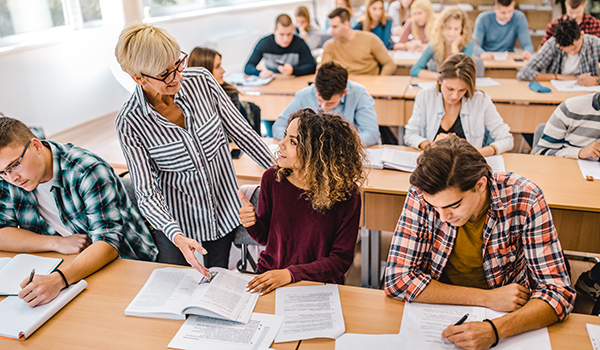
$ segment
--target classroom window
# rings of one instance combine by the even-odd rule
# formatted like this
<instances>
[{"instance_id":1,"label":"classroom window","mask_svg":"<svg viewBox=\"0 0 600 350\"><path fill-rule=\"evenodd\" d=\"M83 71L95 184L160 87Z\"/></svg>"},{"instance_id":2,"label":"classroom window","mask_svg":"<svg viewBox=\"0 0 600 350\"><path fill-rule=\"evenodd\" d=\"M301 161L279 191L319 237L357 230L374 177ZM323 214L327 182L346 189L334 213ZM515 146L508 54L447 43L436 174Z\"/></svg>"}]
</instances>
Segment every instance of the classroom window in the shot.
<instances>
[{"instance_id":1,"label":"classroom window","mask_svg":"<svg viewBox=\"0 0 600 350\"><path fill-rule=\"evenodd\" d=\"M145 17L152 17L167 16L179 13L198 10L208 8L236 5L251 2L261 1L259 0L143 0Z\"/></svg>"},{"instance_id":2,"label":"classroom window","mask_svg":"<svg viewBox=\"0 0 600 350\"><path fill-rule=\"evenodd\" d=\"M20 0L0 0L0 38L25 36L29 36L34 33L58 27L68 27L71 29L79 29L101 25L101 21L100 0L30 0L26 1ZM10 41L18 41L18 38L14 38Z\"/></svg>"}]
</instances>

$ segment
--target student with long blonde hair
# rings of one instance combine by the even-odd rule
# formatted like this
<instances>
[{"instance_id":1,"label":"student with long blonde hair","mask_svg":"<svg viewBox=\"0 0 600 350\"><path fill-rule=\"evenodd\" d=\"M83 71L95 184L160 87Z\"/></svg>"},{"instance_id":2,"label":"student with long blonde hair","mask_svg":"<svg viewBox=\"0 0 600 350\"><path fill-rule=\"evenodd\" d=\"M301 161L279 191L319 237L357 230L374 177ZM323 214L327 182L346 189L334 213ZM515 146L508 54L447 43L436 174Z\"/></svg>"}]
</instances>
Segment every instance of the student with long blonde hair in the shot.
<instances>
[{"instance_id":1,"label":"student with long blonde hair","mask_svg":"<svg viewBox=\"0 0 600 350\"><path fill-rule=\"evenodd\" d=\"M430 0L415 0L411 6L410 17L405 23L402 29L399 41L394 45L393 49L398 50L417 51L422 52L425 48L428 42L435 23L435 15ZM412 38L409 42L409 38L412 34Z\"/></svg>"},{"instance_id":2,"label":"student with long blonde hair","mask_svg":"<svg viewBox=\"0 0 600 350\"><path fill-rule=\"evenodd\" d=\"M393 48L394 44L391 38L392 20L386 12L384 8L383 0L365 0L365 12L361 18L360 22L353 27L354 30L360 30L369 31L380 38L389 51Z\"/></svg>"},{"instance_id":3,"label":"student with long blonde hair","mask_svg":"<svg viewBox=\"0 0 600 350\"><path fill-rule=\"evenodd\" d=\"M435 23L431 39L420 58L413 66L410 72L410 76L423 78L438 79L438 69L444 60L453 54L461 52L471 57L473 54L475 43L472 38L473 24L464 11L455 5L443 11Z\"/></svg>"},{"instance_id":4,"label":"student with long blonde hair","mask_svg":"<svg viewBox=\"0 0 600 350\"><path fill-rule=\"evenodd\" d=\"M405 22L410 18L410 11L413 1L414 0L398 0L390 3L388 8L388 12L392 20L392 34L397 36L401 35Z\"/></svg>"},{"instance_id":5,"label":"student with long blonde hair","mask_svg":"<svg viewBox=\"0 0 600 350\"><path fill-rule=\"evenodd\" d=\"M258 268L259 275L249 282L247 289L251 291L260 291L264 294L283 285L304 280L341 284L345 282L344 276L353 261L359 225L361 202L359 187L365 177L362 165L366 158L361 141L354 127L340 116L324 113L317 113L308 108L297 111L291 116L284 139L279 142L280 149L276 158L276 165L267 170L262 177L257 211L239 190L238 194L244 204L240 210L240 220L252 238L261 244L266 245L265 251L261 253Z\"/></svg>"}]
</instances>

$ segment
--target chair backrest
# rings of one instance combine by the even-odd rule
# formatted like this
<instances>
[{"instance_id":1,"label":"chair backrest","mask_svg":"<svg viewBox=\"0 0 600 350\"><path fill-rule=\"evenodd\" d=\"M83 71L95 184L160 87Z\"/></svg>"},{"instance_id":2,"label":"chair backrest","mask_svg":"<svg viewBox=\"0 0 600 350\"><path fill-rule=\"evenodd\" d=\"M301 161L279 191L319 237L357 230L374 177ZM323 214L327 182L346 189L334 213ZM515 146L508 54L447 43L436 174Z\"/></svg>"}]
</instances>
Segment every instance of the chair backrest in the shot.
<instances>
[{"instance_id":1,"label":"chair backrest","mask_svg":"<svg viewBox=\"0 0 600 350\"><path fill-rule=\"evenodd\" d=\"M137 210L138 206L137 200L135 194L135 188L134 186L131 178L122 178L124 177L120 178L120 179L132 203Z\"/></svg>"},{"instance_id":2,"label":"chair backrest","mask_svg":"<svg viewBox=\"0 0 600 350\"><path fill-rule=\"evenodd\" d=\"M536 128L533 137L531 152L529 153L534 154L540 139L543 134L543 131L545 127L546 123L540 123Z\"/></svg>"},{"instance_id":3,"label":"chair backrest","mask_svg":"<svg viewBox=\"0 0 600 350\"><path fill-rule=\"evenodd\" d=\"M233 243L238 246L242 244L249 245L258 245L258 243L251 238L244 227L241 225L234 229L233 233L235 234ZM259 192L260 186L256 185L241 185L240 189L246 197L254 206L256 211L258 207Z\"/></svg>"}]
</instances>

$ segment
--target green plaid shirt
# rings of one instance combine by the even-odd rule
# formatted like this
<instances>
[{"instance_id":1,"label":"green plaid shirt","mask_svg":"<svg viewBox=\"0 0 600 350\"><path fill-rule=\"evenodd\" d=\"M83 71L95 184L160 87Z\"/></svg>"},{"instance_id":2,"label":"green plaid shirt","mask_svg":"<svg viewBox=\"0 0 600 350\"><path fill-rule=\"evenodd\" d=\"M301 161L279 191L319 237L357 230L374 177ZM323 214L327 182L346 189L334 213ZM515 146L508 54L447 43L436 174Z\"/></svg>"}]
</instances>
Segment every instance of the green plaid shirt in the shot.
<instances>
[{"instance_id":1,"label":"green plaid shirt","mask_svg":"<svg viewBox=\"0 0 600 350\"><path fill-rule=\"evenodd\" d=\"M155 261L158 251L144 222L127 195L125 189L111 166L99 157L86 150L76 146L49 141L44 141L45 146L51 149L53 157L53 175L54 183L52 189L59 211L62 223L74 234L87 234L93 242L104 241L116 248L120 257L151 261ZM35 191L29 192L0 179L0 227L16 227L40 234L59 235L40 215Z\"/></svg>"}]
</instances>

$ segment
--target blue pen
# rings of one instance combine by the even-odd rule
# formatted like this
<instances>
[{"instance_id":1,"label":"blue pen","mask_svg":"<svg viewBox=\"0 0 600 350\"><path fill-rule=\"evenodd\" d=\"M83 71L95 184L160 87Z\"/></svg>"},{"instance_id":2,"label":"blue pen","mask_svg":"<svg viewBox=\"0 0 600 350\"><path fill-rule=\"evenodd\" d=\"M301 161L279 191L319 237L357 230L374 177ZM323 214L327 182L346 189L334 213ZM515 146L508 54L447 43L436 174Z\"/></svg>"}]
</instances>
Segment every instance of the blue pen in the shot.
<instances>
[{"instance_id":1,"label":"blue pen","mask_svg":"<svg viewBox=\"0 0 600 350\"><path fill-rule=\"evenodd\" d=\"M464 315L459 321L455 323L455 327L456 326L463 324L467 319L469 315L469 313L468 313Z\"/></svg>"}]
</instances>

